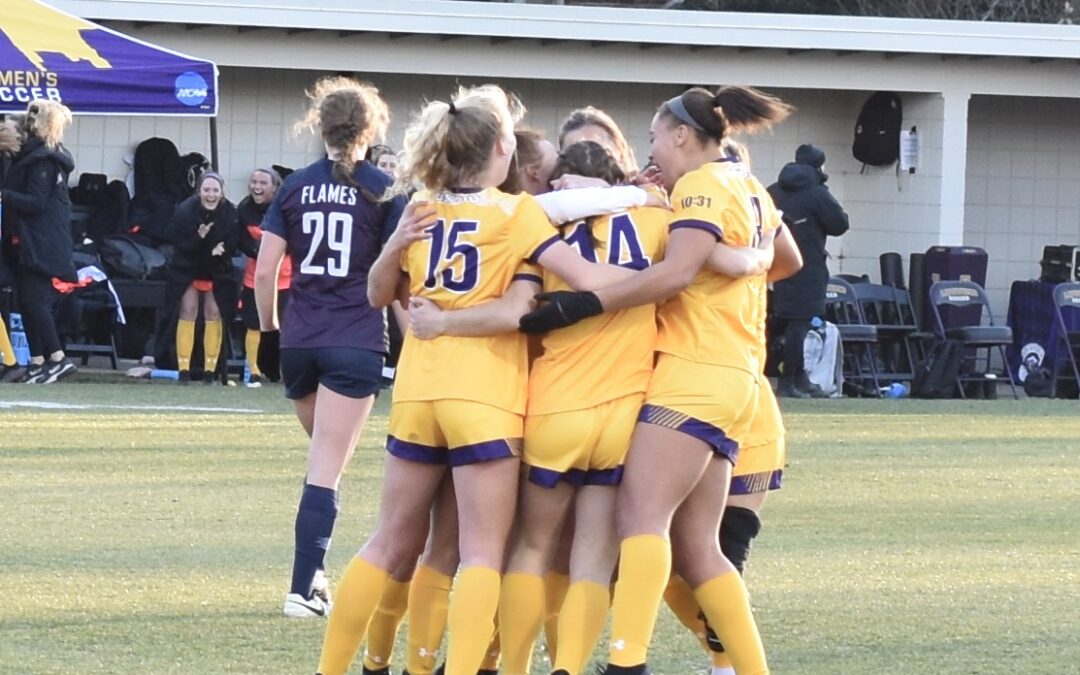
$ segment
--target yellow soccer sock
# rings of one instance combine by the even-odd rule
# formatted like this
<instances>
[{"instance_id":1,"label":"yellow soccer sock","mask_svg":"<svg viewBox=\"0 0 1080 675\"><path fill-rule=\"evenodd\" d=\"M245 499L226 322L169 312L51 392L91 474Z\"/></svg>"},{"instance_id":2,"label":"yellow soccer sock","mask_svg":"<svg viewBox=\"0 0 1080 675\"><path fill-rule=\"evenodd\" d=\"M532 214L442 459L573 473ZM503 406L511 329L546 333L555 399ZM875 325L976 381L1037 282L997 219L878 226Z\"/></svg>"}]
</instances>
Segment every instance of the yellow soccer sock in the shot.
<instances>
[{"instance_id":1,"label":"yellow soccer sock","mask_svg":"<svg viewBox=\"0 0 1080 675\"><path fill-rule=\"evenodd\" d=\"M205 321L203 341L203 345L205 356L205 372L212 373L216 371L222 344L222 322L218 320L216 321Z\"/></svg>"},{"instance_id":2,"label":"yellow soccer sock","mask_svg":"<svg viewBox=\"0 0 1080 675\"><path fill-rule=\"evenodd\" d=\"M508 675L528 675L534 644L542 625L545 611L545 596L544 579L537 575L514 572L503 575L499 607L499 619L502 654L502 672Z\"/></svg>"},{"instance_id":3,"label":"yellow soccer sock","mask_svg":"<svg viewBox=\"0 0 1080 675\"><path fill-rule=\"evenodd\" d=\"M584 671L597 641L602 632L610 604L610 590L608 585L586 580L581 580L571 583L560 611L558 620L559 648L554 664L554 670L562 669L573 675L578 675Z\"/></svg>"},{"instance_id":4,"label":"yellow soccer sock","mask_svg":"<svg viewBox=\"0 0 1080 675\"><path fill-rule=\"evenodd\" d=\"M764 648L752 612L743 579L735 570L713 578L696 588L694 592L708 620L710 626L716 633L739 675L759 675L768 673Z\"/></svg>"},{"instance_id":5,"label":"yellow soccer sock","mask_svg":"<svg viewBox=\"0 0 1080 675\"><path fill-rule=\"evenodd\" d=\"M559 613L564 601L570 585L570 575L556 572L548 572L544 578L545 602L545 612L544 627L546 647L550 658L553 663L557 657Z\"/></svg>"},{"instance_id":6,"label":"yellow soccer sock","mask_svg":"<svg viewBox=\"0 0 1080 675\"><path fill-rule=\"evenodd\" d=\"M486 670L498 672L500 667L501 655L501 636L496 622L495 632L485 654L484 660L481 665L480 671Z\"/></svg>"},{"instance_id":7,"label":"yellow soccer sock","mask_svg":"<svg viewBox=\"0 0 1080 675\"><path fill-rule=\"evenodd\" d=\"M329 619L324 638L319 667L320 675L341 675L348 672L389 579L389 574L360 557L356 556L351 560L342 577L335 595L335 605Z\"/></svg>"},{"instance_id":8,"label":"yellow soccer sock","mask_svg":"<svg viewBox=\"0 0 1080 675\"><path fill-rule=\"evenodd\" d=\"M257 356L261 335L261 331L248 329L245 334L245 358L251 375L256 376L262 375L258 368L257 361Z\"/></svg>"},{"instance_id":9,"label":"yellow soccer sock","mask_svg":"<svg viewBox=\"0 0 1080 675\"><path fill-rule=\"evenodd\" d=\"M680 576L673 573L664 592L664 599L677 618L699 641L707 653L713 654L707 643L705 633L705 623L701 617L701 611L693 591L687 582Z\"/></svg>"},{"instance_id":10,"label":"yellow soccer sock","mask_svg":"<svg viewBox=\"0 0 1080 675\"><path fill-rule=\"evenodd\" d=\"M0 318L0 361L4 366L13 367L17 363L14 352L14 348L11 342L5 323Z\"/></svg>"},{"instance_id":11,"label":"yellow soccer sock","mask_svg":"<svg viewBox=\"0 0 1080 675\"><path fill-rule=\"evenodd\" d=\"M612 665L628 667L645 663L661 599L670 575L671 563L671 549L669 540L656 535L636 535L623 540L620 547L619 577L616 586L612 610L613 615L609 660Z\"/></svg>"},{"instance_id":12,"label":"yellow soccer sock","mask_svg":"<svg viewBox=\"0 0 1080 675\"><path fill-rule=\"evenodd\" d=\"M484 658L484 653L493 636L495 615L499 605L500 575L496 569L474 566L462 570L454 584L448 617L448 639L446 675L475 675Z\"/></svg>"},{"instance_id":13,"label":"yellow soccer sock","mask_svg":"<svg viewBox=\"0 0 1080 675\"><path fill-rule=\"evenodd\" d=\"M408 617L406 667L410 675L431 675L436 665L437 656L446 627L450 592L453 578L421 564L417 569L410 585L408 601Z\"/></svg>"},{"instance_id":14,"label":"yellow soccer sock","mask_svg":"<svg viewBox=\"0 0 1080 675\"><path fill-rule=\"evenodd\" d=\"M190 362L194 344L195 322L181 319L177 323L176 346L178 370L182 371L186 371L190 370Z\"/></svg>"},{"instance_id":15,"label":"yellow soccer sock","mask_svg":"<svg viewBox=\"0 0 1080 675\"><path fill-rule=\"evenodd\" d=\"M379 602L378 607L369 624L365 644L364 667L370 670L377 670L389 666L398 630L406 613L410 582L400 582L390 578Z\"/></svg>"}]
</instances>

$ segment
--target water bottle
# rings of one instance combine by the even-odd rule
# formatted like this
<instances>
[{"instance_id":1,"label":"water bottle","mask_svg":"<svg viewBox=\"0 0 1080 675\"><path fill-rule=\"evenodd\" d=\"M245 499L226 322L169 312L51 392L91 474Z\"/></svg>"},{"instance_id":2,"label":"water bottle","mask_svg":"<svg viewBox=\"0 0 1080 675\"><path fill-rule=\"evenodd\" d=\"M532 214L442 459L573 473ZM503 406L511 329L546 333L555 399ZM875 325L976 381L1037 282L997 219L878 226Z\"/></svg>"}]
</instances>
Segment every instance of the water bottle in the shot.
<instances>
[{"instance_id":1,"label":"water bottle","mask_svg":"<svg viewBox=\"0 0 1080 675\"><path fill-rule=\"evenodd\" d=\"M28 366L30 361L30 351L27 339L24 330L21 314L13 312L9 315L10 321L10 338L16 361L19 366L24 367Z\"/></svg>"},{"instance_id":2,"label":"water bottle","mask_svg":"<svg viewBox=\"0 0 1080 675\"><path fill-rule=\"evenodd\" d=\"M159 369L152 369L149 375L151 379L164 379L176 381L179 379L179 373L177 370Z\"/></svg>"},{"instance_id":3,"label":"water bottle","mask_svg":"<svg viewBox=\"0 0 1080 675\"><path fill-rule=\"evenodd\" d=\"M245 358L244 367L242 379L242 382L246 385L250 383L251 372L250 371L250 366Z\"/></svg>"},{"instance_id":4,"label":"water bottle","mask_svg":"<svg viewBox=\"0 0 1080 675\"><path fill-rule=\"evenodd\" d=\"M909 392L907 386L902 383L895 383L895 382L886 387L881 387L880 390L882 397L892 399L905 398Z\"/></svg>"}]
</instances>

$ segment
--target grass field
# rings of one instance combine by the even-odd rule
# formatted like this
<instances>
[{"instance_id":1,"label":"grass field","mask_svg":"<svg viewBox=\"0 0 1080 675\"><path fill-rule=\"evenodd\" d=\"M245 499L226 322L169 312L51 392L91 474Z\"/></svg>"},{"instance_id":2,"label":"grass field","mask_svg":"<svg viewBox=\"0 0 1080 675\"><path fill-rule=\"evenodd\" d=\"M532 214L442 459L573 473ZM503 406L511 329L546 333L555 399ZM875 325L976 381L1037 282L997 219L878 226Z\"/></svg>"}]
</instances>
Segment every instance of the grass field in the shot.
<instances>
[{"instance_id":1,"label":"grass field","mask_svg":"<svg viewBox=\"0 0 1080 675\"><path fill-rule=\"evenodd\" d=\"M67 384L45 387L0 385L0 673L313 673L324 624L289 621L279 615L291 563L292 522L303 471L305 440L278 388L256 390L150 385ZM788 406L791 459L784 490L772 497L747 575L774 672L820 674L932 673L954 674L1078 672L1080 647L1080 403L1047 401L997 402L827 401ZM332 579L367 534L375 516L387 406L380 402L343 484L342 507L329 564ZM704 660L697 646L664 610L651 660L656 674L702 673ZM247 409L255 412L185 410L180 408Z\"/></svg>"}]
</instances>

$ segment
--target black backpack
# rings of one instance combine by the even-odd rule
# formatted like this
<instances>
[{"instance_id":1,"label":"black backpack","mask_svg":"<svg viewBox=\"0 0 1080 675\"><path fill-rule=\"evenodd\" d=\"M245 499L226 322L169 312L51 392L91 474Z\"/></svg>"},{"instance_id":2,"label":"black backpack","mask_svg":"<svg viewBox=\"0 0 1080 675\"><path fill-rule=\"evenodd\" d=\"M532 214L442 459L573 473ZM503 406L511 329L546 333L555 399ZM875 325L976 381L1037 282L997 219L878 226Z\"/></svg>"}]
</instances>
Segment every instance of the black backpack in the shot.
<instances>
[{"instance_id":1,"label":"black backpack","mask_svg":"<svg viewBox=\"0 0 1080 675\"><path fill-rule=\"evenodd\" d=\"M964 359L964 344L958 340L944 340L936 342L924 361L917 367L913 382L911 395L916 398L936 399L955 398L957 394L957 381Z\"/></svg>"},{"instance_id":2,"label":"black backpack","mask_svg":"<svg viewBox=\"0 0 1080 675\"><path fill-rule=\"evenodd\" d=\"M852 151L855 158L867 166L889 166L899 159L900 133L902 125L902 104L899 96L892 92L875 92L864 104L857 119Z\"/></svg>"},{"instance_id":3,"label":"black backpack","mask_svg":"<svg viewBox=\"0 0 1080 675\"><path fill-rule=\"evenodd\" d=\"M160 278L164 275L168 260L164 253L156 249L142 245L127 236L118 235L105 238L99 245L99 255L108 273L119 278L142 280Z\"/></svg>"}]
</instances>

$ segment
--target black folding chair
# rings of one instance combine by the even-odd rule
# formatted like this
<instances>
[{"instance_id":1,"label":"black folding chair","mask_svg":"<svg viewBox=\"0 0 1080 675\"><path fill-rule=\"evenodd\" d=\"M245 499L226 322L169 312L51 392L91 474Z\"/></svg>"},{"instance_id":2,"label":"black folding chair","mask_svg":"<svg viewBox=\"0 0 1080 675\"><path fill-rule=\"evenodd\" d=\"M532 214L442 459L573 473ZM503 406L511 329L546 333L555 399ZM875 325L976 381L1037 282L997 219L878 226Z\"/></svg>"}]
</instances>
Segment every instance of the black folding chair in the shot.
<instances>
[{"instance_id":1,"label":"black folding chair","mask_svg":"<svg viewBox=\"0 0 1080 675\"><path fill-rule=\"evenodd\" d=\"M897 300L897 289L891 286L867 283L857 283L851 285L866 324L876 327L878 342L884 372L878 372L879 379L887 381L911 381L914 377L916 363L909 337L918 331L908 304L908 311L902 311Z\"/></svg>"},{"instance_id":2,"label":"black folding chair","mask_svg":"<svg viewBox=\"0 0 1080 675\"><path fill-rule=\"evenodd\" d=\"M843 369L845 379L853 383L858 383L864 391L872 385L874 394L880 397L881 393L874 347L879 344L877 327L867 323L852 285L844 279L832 276L826 288L826 319L837 326L844 349L844 360Z\"/></svg>"},{"instance_id":3,"label":"black folding chair","mask_svg":"<svg viewBox=\"0 0 1080 675\"><path fill-rule=\"evenodd\" d=\"M1080 283L1074 282L1069 282L1056 285L1053 294L1056 318L1058 325L1058 340L1057 351L1051 364L1052 378L1052 396L1056 398L1059 379L1069 380L1068 374L1062 372L1062 364L1066 362L1071 366L1072 378L1075 382L1078 390L1080 390L1080 371L1077 364L1080 359L1080 330L1070 331L1065 318L1066 312L1074 312L1080 314Z\"/></svg>"},{"instance_id":4,"label":"black folding chair","mask_svg":"<svg viewBox=\"0 0 1080 675\"><path fill-rule=\"evenodd\" d=\"M1008 367L1004 347L1013 343L1012 329L1007 326L996 325L988 299L982 287L972 282L962 281L940 281L933 284L928 292L936 326L939 338L958 340L964 344L964 362L957 379L957 385L963 398L967 398L963 382L985 382L986 376L991 373L991 354L996 347L1002 362L1004 373L1008 378L1014 399L1019 397L1011 371ZM941 310L942 306L967 307L978 307L981 311L973 324L945 328ZM981 312L985 312L989 325L982 325ZM981 371L979 365L980 361L985 361ZM984 356L980 356L980 350L984 350Z\"/></svg>"},{"instance_id":5,"label":"black folding chair","mask_svg":"<svg viewBox=\"0 0 1080 675\"><path fill-rule=\"evenodd\" d=\"M91 356L100 355L108 357L113 370L118 369L118 357L116 341L116 330L118 314L115 300L106 292L102 285L98 292L81 298L81 291L77 291L57 308L61 314L67 314L66 320L57 323L67 324L59 327L65 335L64 350L66 354L81 357L82 366L88 365Z\"/></svg>"}]
</instances>

